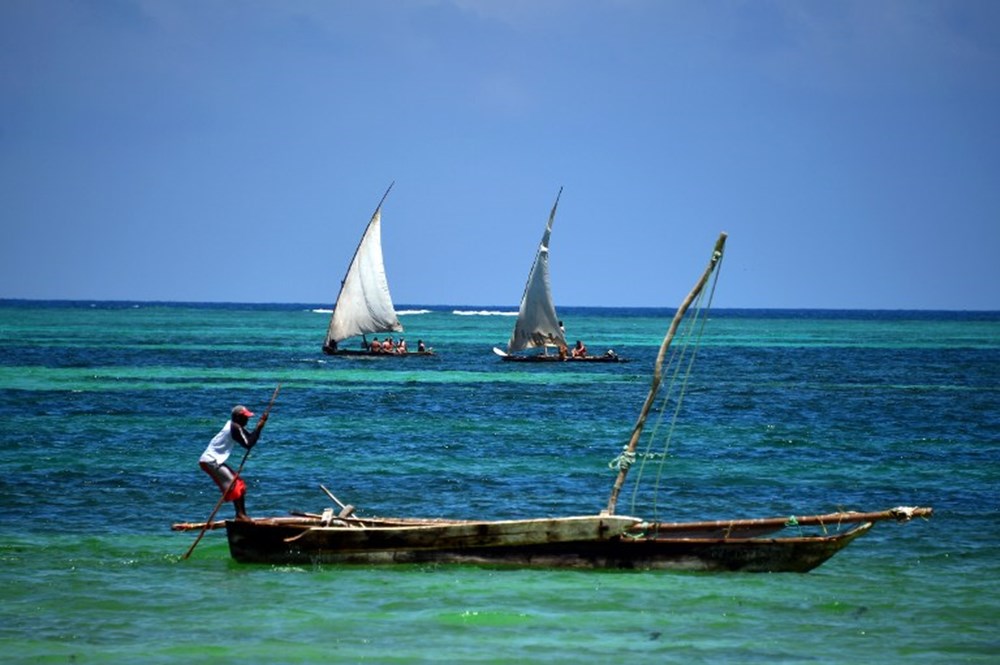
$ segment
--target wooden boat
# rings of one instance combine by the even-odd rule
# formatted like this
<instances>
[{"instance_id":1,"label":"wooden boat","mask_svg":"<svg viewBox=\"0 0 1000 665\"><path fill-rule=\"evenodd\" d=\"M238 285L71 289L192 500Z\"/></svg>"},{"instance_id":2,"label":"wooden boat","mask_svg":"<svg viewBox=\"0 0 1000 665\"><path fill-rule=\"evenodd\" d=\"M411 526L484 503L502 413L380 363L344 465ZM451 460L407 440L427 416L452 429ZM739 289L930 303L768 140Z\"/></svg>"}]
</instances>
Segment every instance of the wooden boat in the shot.
<instances>
[{"instance_id":1,"label":"wooden boat","mask_svg":"<svg viewBox=\"0 0 1000 665\"><path fill-rule=\"evenodd\" d=\"M506 351L494 346L493 351L505 361L536 362L584 362L593 363L624 362L612 349L600 355L574 356L568 347L562 325L557 316L551 292L548 262L550 236L562 188L560 189L552 209L523 293L516 322ZM518 353L531 348L541 349L542 353L532 354ZM550 347L556 350L549 354Z\"/></svg>"},{"instance_id":2,"label":"wooden boat","mask_svg":"<svg viewBox=\"0 0 1000 665\"><path fill-rule=\"evenodd\" d=\"M591 363L628 362L626 358L619 357L614 350L610 349L599 355L573 356L567 353L543 353L527 355L511 354L505 352L497 347L492 350L505 361L512 362L546 363L561 362L580 362Z\"/></svg>"},{"instance_id":3,"label":"wooden boat","mask_svg":"<svg viewBox=\"0 0 1000 665\"><path fill-rule=\"evenodd\" d=\"M765 572L808 572L829 559L880 521L903 521L932 515L931 509L901 507L870 513L845 512L808 516L702 522L643 522L635 518L604 515L540 519L487 521L345 517L313 514L257 519L250 522L217 521L208 528L226 528L231 556L240 563L293 564L355 564L438 563L530 567ZM202 529L203 523L173 525L175 530ZM787 531L791 534L775 537L779 531Z\"/></svg>"},{"instance_id":4,"label":"wooden boat","mask_svg":"<svg viewBox=\"0 0 1000 665\"><path fill-rule=\"evenodd\" d=\"M327 355L397 357L434 355L432 350L409 350L404 353L393 351L371 351L367 339L367 334L382 333L399 333L404 331L393 305L386 276L381 246L381 208L394 183L391 183L374 212L357 247L341 286L332 313L322 351ZM361 343L353 348L345 348L340 344L346 339L362 336Z\"/></svg>"},{"instance_id":5,"label":"wooden boat","mask_svg":"<svg viewBox=\"0 0 1000 665\"><path fill-rule=\"evenodd\" d=\"M726 234L721 234L705 272L679 308L659 349L649 390L627 445L612 465L618 470L606 508L594 515L507 520L464 520L360 517L323 486L328 496L341 508L338 514L328 507L322 514L306 513L247 521L221 521L208 524L175 524L175 530L226 528L231 556L238 562L277 564L355 564L434 563L542 567L771 572L806 572L820 565L881 521L904 521L932 515L932 508L901 507L875 512L841 512L803 516L680 522L651 521L616 514L617 501L627 476L639 453L636 448L662 381L664 356L691 304L703 294L705 284L722 259ZM694 329L696 316L686 334L688 339L701 339Z\"/></svg>"}]
</instances>

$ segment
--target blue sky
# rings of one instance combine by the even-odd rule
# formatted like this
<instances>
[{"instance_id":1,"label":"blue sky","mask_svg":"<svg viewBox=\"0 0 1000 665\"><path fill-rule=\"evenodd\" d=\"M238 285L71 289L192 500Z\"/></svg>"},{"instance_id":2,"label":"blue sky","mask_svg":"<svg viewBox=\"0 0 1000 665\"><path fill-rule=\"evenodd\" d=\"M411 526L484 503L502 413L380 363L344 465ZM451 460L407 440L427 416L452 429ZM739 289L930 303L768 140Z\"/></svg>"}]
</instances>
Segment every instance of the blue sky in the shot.
<instances>
[{"instance_id":1,"label":"blue sky","mask_svg":"<svg viewBox=\"0 0 1000 665\"><path fill-rule=\"evenodd\" d=\"M390 181L396 183L383 209L383 248L396 304L516 305L554 197L564 187L552 239L552 286L558 306L676 306L702 269L720 230L731 234L716 306L1000 310L1000 3L989 0L696 1L644 0L411 0L407 1L5 0L0 4L0 298L331 303L366 222Z\"/></svg>"}]
</instances>

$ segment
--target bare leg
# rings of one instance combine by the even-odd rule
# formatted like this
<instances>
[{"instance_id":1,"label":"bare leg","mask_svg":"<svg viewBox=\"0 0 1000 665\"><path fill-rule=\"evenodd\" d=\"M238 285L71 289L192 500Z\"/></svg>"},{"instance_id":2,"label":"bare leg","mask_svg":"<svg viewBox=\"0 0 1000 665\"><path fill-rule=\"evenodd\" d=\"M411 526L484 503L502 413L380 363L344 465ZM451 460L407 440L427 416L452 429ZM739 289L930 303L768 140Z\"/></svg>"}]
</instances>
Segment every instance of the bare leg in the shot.
<instances>
[{"instance_id":1,"label":"bare leg","mask_svg":"<svg viewBox=\"0 0 1000 665\"><path fill-rule=\"evenodd\" d=\"M251 521L251 519L246 512L245 505L245 497L241 497L233 501L236 512L236 520L241 521Z\"/></svg>"}]
</instances>

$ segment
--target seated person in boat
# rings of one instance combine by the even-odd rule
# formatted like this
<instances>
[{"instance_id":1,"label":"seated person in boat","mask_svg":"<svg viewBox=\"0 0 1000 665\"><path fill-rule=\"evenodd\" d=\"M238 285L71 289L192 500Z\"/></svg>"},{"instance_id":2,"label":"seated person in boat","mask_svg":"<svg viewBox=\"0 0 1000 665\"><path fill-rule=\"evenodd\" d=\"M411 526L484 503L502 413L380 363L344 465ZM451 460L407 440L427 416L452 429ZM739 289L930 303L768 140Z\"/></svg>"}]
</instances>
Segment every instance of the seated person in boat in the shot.
<instances>
[{"instance_id":1,"label":"seated person in boat","mask_svg":"<svg viewBox=\"0 0 1000 665\"><path fill-rule=\"evenodd\" d=\"M394 346L394 342L391 336L386 338L382 343L381 351L384 353L392 353Z\"/></svg>"},{"instance_id":2,"label":"seated person in boat","mask_svg":"<svg viewBox=\"0 0 1000 665\"><path fill-rule=\"evenodd\" d=\"M577 340L574 348L572 351L572 357L577 358L582 358L587 356L587 350L584 344L579 340Z\"/></svg>"},{"instance_id":3,"label":"seated person in boat","mask_svg":"<svg viewBox=\"0 0 1000 665\"><path fill-rule=\"evenodd\" d=\"M422 353L426 352L426 348L423 341L422 340L418 340L417 352Z\"/></svg>"},{"instance_id":4,"label":"seated person in boat","mask_svg":"<svg viewBox=\"0 0 1000 665\"><path fill-rule=\"evenodd\" d=\"M407 346L405 338L401 338L396 346L395 351L398 354L407 354Z\"/></svg>"},{"instance_id":5,"label":"seated person in boat","mask_svg":"<svg viewBox=\"0 0 1000 665\"><path fill-rule=\"evenodd\" d=\"M560 344L558 347L558 356L560 360L567 360L568 356L568 350L565 344Z\"/></svg>"},{"instance_id":6,"label":"seated person in boat","mask_svg":"<svg viewBox=\"0 0 1000 665\"><path fill-rule=\"evenodd\" d=\"M371 343L370 348L370 353L382 353L382 346L377 337L374 337Z\"/></svg>"}]
</instances>

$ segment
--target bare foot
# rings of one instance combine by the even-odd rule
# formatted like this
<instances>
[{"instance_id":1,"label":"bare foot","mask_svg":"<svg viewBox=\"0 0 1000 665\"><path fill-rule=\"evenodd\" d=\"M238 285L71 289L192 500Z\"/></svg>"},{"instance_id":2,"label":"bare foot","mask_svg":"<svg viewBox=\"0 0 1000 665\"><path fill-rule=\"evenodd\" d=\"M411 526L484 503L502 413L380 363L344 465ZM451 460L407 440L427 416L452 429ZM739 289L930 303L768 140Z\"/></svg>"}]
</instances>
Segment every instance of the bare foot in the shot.
<instances>
[{"instance_id":1,"label":"bare foot","mask_svg":"<svg viewBox=\"0 0 1000 665\"><path fill-rule=\"evenodd\" d=\"M249 515L245 514L240 514L235 517L236 521L247 522L252 522L253 520Z\"/></svg>"}]
</instances>

